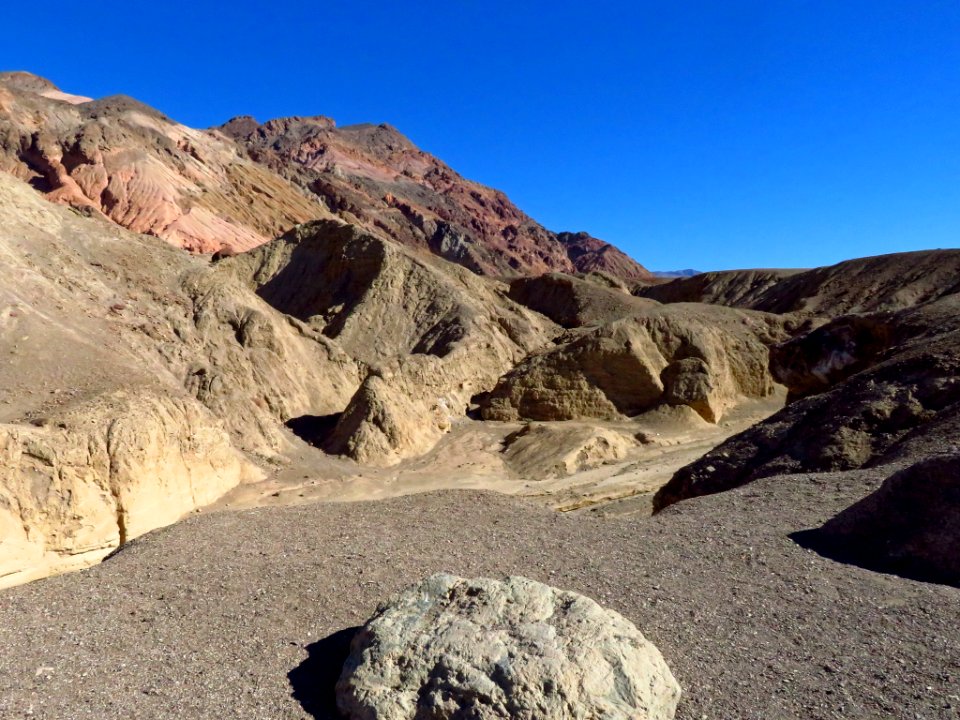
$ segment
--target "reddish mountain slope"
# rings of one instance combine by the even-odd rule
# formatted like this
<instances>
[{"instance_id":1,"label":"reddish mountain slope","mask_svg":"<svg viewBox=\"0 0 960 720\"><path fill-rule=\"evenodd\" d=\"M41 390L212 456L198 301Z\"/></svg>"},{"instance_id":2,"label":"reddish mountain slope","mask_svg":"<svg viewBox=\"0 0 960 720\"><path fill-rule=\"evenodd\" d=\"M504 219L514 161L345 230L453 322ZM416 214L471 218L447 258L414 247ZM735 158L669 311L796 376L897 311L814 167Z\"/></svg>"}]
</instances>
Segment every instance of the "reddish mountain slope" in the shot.
<instances>
[{"instance_id":1,"label":"reddish mountain slope","mask_svg":"<svg viewBox=\"0 0 960 720\"><path fill-rule=\"evenodd\" d=\"M218 129L244 147L249 156L315 193L334 212L355 223L374 229L408 246L421 247L482 274L509 275L562 271L571 273L603 270L627 279L649 278L646 270L616 248L585 233L551 233L517 208L502 192L465 179L435 157L421 150L390 125L359 125L337 128L332 119L321 117L277 119L261 125L248 116L234 119Z\"/></svg>"},{"instance_id":2,"label":"reddish mountain slope","mask_svg":"<svg viewBox=\"0 0 960 720\"><path fill-rule=\"evenodd\" d=\"M156 235L191 251L247 250L277 236L293 225L313 219L337 217L410 246L436 254L485 275L514 275L601 270L631 280L648 278L648 271L614 247L588 235L550 232L519 210L503 193L465 179L436 158L422 151L389 125L339 127L324 117L278 119L261 125L251 118L237 118L218 129L193 130L130 98L121 95L97 100L63 93L50 82L26 73L0 73L0 169L26 180L52 200L100 214L131 230Z\"/></svg>"},{"instance_id":3,"label":"reddish mountain slope","mask_svg":"<svg viewBox=\"0 0 960 720\"><path fill-rule=\"evenodd\" d=\"M232 141L180 125L150 107L121 95L94 101L60 93L52 84L25 73L0 74L0 169L27 181L51 200L99 214L132 231L156 235L191 251L210 252L227 246L240 251L260 245L296 223L330 215L322 205L293 184L239 154Z\"/></svg>"}]
</instances>

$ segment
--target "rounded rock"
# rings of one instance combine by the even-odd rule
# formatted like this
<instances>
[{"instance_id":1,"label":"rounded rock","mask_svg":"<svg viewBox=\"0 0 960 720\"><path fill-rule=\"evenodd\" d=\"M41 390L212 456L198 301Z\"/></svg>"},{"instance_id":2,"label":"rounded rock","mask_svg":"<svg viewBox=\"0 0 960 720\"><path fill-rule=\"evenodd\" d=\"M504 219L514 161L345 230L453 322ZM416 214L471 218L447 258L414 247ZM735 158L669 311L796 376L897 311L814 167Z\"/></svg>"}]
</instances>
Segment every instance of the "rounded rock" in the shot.
<instances>
[{"instance_id":1,"label":"rounded rock","mask_svg":"<svg viewBox=\"0 0 960 720\"><path fill-rule=\"evenodd\" d=\"M660 653L629 620L586 597L518 576L501 581L489 579L466 579L440 573L413 586L386 602L356 636L336 689L339 709L352 720L490 720L509 717L514 720L554 719L665 720L673 718L681 690Z\"/></svg>"}]
</instances>

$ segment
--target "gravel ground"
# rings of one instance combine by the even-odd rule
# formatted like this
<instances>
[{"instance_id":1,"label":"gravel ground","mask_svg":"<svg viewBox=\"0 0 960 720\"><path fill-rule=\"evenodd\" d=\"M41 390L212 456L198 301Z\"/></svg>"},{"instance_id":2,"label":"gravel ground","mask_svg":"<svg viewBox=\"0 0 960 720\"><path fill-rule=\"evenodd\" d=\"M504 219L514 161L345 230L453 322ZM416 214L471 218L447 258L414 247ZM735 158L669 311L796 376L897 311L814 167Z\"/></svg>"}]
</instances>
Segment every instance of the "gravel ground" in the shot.
<instances>
[{"instance_id":1,"label":"gravel ground","mask_svg":"<svg viewBox=\"0 0 960 720\"><path fill-rule=\"evenodd\" d=\"M0 592L0 718L122 719L181 718L332 718L328 699L351 629L366 619L386 595L432 572L444 570L467 576L519 574L586 594L628 616L659 647L684 689L678 719L956 718L960 716L960 590L883 575L831 561L793 544L787 534L817 525L876 486L875 475L860 473L770 478L732 492L679 504L654 518L607 518L561 515L531 503L490 493L446 491L367 503L325 504L201 515L139 539L98 567Z\"/></svg>"}]
</instances>

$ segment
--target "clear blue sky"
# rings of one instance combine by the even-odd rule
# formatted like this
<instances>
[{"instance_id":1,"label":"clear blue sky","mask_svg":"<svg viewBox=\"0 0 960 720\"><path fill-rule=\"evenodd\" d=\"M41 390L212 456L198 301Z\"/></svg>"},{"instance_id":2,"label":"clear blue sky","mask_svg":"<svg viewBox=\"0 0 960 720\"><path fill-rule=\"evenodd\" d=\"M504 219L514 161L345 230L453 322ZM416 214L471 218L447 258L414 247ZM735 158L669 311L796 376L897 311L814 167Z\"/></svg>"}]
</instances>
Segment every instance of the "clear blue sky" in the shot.
<instances>
[{"instance_id":1,"label":"clear blue sky","mask_svg":"<svg viewBox=\"0 0 960 720\"><path fill-rule=\"evenodd\" d=\"M735 0L604 2L466 0L441 2L195 2L16 3L5 8L0 67L46 75L66 91L97 96L121 92L137 97L190 126L210 126L242 113L261 118L326 113L341 123L389 122L468 177L505 190L521 207L551 229L586 230L618 245L654 269L811 266L862 255L934 247L960 247L960 3L955 0Z\"/></svg>"}]
</instances>

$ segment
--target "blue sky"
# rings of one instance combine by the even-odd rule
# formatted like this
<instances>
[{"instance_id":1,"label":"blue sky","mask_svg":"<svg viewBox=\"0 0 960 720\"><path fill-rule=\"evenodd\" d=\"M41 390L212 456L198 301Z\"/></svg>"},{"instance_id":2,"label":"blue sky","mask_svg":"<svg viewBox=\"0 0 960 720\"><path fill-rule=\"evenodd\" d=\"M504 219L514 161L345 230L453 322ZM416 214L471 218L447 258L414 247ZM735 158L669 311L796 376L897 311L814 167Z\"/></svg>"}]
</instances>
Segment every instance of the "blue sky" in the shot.
<instances>
[{"instance_id":1,"label":"blue sky","mask_svg":"<svg viewBox=\"0 0 960 720\"><path fill-rule=\"evenodd\" d=\"M502 189L527 212L553 230L584 230L616 244L650 268L806 267L869 254L960 245L960 2L948 1L781 0L674 2L397 2L196 2L96 2L82 5L18 3L5 9L0 68L29 70L50 78L68 92L98 96L120 92L135 96L190 126L210 126L242 113L264 119L286 115L329 114L341 124L386 121L469 177Z\"/></svg>"}]
</instances>

